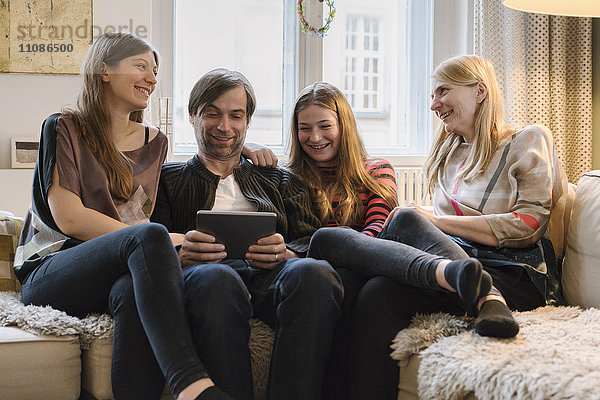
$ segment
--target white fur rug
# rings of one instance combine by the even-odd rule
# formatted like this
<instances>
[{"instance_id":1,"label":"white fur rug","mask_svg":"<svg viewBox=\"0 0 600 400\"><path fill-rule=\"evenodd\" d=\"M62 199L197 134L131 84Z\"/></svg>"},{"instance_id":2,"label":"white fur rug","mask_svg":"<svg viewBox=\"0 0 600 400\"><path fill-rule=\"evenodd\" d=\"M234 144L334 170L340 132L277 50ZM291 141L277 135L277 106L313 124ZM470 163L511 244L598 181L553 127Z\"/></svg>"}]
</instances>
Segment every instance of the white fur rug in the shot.
<instances>
[{"instance_id":1,"label":"white fur rug","mask_svg":"<svg viewBox=\"0 0 600 400\"><path fill-rule=\"evenodd\" d=\"M44 307L31 305L24 305L21 301L19 292L0 292L0 326L16 326L30 333L41 335L78 335L82 348L88 348L90 343L96 339L112 339L113 333L113 322L111 317L107 315L92 314L83 319L70 316L64 312L53 309L48 306Z\"/></svg>"},{"instance_id":2,"label":"white fur rug","mask_svg":"<svg viewBox=\"0 0 600 400\"><path fill-rule=\"evenodd\" d=\"M399 333L394 341L392 357L402 365L411 355L423 350L420 354L421 360L418 373L418 392L421 399L459 399L471 392L480 400L491 399L600 399L600 309L581 310L575 307L544 307L530 312L513 313L520 325L520 333L514 339L498 339L482 337L470 330L472 321L443 314L418 316L410 327Z\"/></svg>"}]
</instances>

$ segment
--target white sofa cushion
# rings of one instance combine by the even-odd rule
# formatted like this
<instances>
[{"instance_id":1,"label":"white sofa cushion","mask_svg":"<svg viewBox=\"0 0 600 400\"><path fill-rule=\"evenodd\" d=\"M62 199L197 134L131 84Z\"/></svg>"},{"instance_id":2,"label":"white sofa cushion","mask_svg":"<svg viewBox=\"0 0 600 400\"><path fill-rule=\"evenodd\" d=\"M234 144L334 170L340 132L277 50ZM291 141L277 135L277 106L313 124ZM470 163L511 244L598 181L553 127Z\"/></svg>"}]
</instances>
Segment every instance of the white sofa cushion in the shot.
<instances>
[{"instance_id":1,"label":"white sofa cushion","mask_svg":"<svg viewBox=\"0 0 600 400\"><path fill-rule=\"evenodd\" d=\"M600 169L586 173L582 176L578 183L567 236L567 244L562 276L563 293L566 301L572 305L577 305L585 308L594 307L600 307Z\"/></svg>"}]
</instances>

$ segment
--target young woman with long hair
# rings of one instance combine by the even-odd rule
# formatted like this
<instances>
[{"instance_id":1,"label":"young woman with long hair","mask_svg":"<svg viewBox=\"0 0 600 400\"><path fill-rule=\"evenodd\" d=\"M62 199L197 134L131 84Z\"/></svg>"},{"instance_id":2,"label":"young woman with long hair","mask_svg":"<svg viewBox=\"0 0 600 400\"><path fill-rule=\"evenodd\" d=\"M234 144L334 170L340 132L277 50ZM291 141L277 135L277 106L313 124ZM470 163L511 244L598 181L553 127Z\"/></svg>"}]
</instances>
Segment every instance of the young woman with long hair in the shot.
<instances>
[{"instance_id":1,"label":"young woman with long hair","mask_svg":"<svg viewBox=\"0 0 600 400\"><path fill-rule=\"evenodd\" d=\"M27 304L48 305L77 317L108 311L115 319L112 371L112 385L115 398L138 399L159 398L166 379L172 392L178 399L211 398L230 399L215 388L196 352L186 317L180 264L174 246L184 239L178 235L171 235L160 225L148 222L155 202L160 171L167 152L167 139L164 133L143 125L143 112L155 87L159 60L156 50L143 39L127 33L101 35L90 47L82 68L83 83L77 107L49 117L43 124L39 154L34 173L32 204L26 218L15 261L15 272L22 284L23 301ZM139 346L148 343L152 351L139 351Z\"/></svg>"},{"instance_id":2,"label":"young woman with long hair","mask_svg":"<svg viewBox=\"0 0 600 400\"><path fill-rule=\"evenodd\" d=\"M341 232L342 236L362 233L358 236L378 246L384 242L374 239L380 235L392 207L397 204L394 170L386 160L368 158L358 132L355 119L349 104L340 90L328 83L318 82L306 88L298 95L294 107L291 131L291 148L288 168L309 186L314 194L314 203L320 213L323 224L332 228L322 228L319 232ZM475 301L470 297L479 295L479 284L489 279L476 260L452 264L448 274L456 272L457 276L451 283L443 281L444 270L450 261L436 257L402 244L396 244L407 253L412 264L418 259L417 265L407 267L395 265L391 277L411 283L439 288L443 284L449 290L457 289L454 285L461 284L458 289L464 289L465 302ZM326 249L319 243L325 234L317 232L311 241L312 254L318 258L338 253L337 245ZM355 272L362 274L366 277L389 273L384 266L381 270L366 263L364 267L350 268ZM473 290L478 293L470 293L466 285L471 278L477 286ZM354 249L346 248L345 257L354 258ZM355 263L365 262L356 258ZM341 269L347 266L338 264ZM344 229L348 226L355 229Z\"/></svg>"},{"instance_id":3,"label":"young woman with long hair","mask_svg":"<svg viewBox=\"0 0 600 400\"><path fill-rule=\"evenodd\" d=\"M295 104L291 132L291 147L288 168L303 180L312 190L315 205L321 218L323 225L334 226L340 225L353 227L371 236L377 236L390 210L398 205L394 170L385 159L369 158L358 132L356 122L351 109L342 93L332 85L322 82L317 82L300 93Z\"/></svg>"}]
</instances>

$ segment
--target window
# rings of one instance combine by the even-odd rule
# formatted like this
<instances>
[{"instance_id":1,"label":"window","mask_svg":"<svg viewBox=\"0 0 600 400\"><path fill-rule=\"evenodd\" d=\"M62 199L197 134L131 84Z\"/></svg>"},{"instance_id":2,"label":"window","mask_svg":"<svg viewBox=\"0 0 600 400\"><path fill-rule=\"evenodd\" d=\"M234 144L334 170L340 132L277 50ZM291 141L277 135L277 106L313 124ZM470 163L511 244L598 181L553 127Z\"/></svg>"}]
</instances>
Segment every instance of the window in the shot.
<instances>
[{"instance_id":1,"label":"window","mask_svg":"<svg viewBox=\"0 0 600 400\"><path fill-rule=\"evenodd\" d=\"M174 39L173 95L174 99L174 152L191 154L197 149L187 114L187 100L193 84L204 73L216 67L225 67L243 72L253 84L257 97L257 108L248 132L248 139L269 146L281 155L285 152L289 133L289 121L294 99L300 89L316 80L324 80L335 85L343 91L354 110L362 137L370 154L384 156L397 165L417 165L421 163L431 141L432 119L429 109L429 76L434 63L448 56L469 51L469 46L454 46L452 41L463 40L462 34L446 33L469 25L473 0L383 0L376 2L349 0L336 3L336 16L326 37L320 38L300 33L295 1L256 0L252 2L233 0L221 3L207 0L187 1L152 1L157 14L170 5L174 11L174 29L164 26L152 36L166 47ZM308 21L319 26L319 17L327 13L327 6L315 0L306 0ZM471 43L472 34L463 42ZM444 44L435 46L434 39Z\"/></svg>"},{"instance_id":2,"label":"window","mask_svg":"<svg viewBox=\"0 0 600 400\"><path fill-rule=\"evenodd\" d=\"M174 141L174 152L193 153L197 150L192 126L188 121L187 105L190 91L199 77L212 69L222 67L240 71L249 79L254 88L257 99L257 109L252 119L247 139L261 144L283 148L282 135L283 39L283 2L268 0L261 0L249 2L242 0L232 0L225 2L216 2L211 0L177 1L175 12L175 30Z\"/></svg>"},{"instance_id":3,"label":"window","mask_svg":"<svg viewBox=\"0 0 600 400\"><path fill-rule=\"evenodd\" d=\"M378 96L381 90L379 85L380 77L378 65L381 58L379 43L379 17L364 17L355 15L347 17L346 22L345 45L345 75L342 89L354 111L378 111Z\"/></svg>"},{"instance_id":4,"label":"window","mask_svg":"<svg viewBox=\"0 0 600 400\"><path fill-rule=\"evenodd\" d=\"M359 0L347 0L336 14L338 24L332 27L329 35L324 39L323 79L336 85L343 91L354 111L361 136L370 154L382 155L388 158L411 155L424 156L430 139L431 119L428 107L429 95L429 74L431 70L432 2L420 0L383 0L367 4ZM340 60L344 63L340 70Z\"/></svg>"}]
</instances>

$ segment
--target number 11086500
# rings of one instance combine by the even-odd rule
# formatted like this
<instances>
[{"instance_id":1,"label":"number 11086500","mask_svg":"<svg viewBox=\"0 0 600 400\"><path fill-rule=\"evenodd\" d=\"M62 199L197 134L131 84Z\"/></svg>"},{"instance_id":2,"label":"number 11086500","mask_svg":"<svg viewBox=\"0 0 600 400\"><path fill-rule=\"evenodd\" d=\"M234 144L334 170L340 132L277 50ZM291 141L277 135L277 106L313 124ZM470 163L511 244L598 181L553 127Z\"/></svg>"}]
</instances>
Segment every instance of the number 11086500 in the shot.
<instances>
[{"instance_id":1,"label":"number 11086500","mask_svg":"<svg viewBox=\"0 0 600 400\"><path fill-rule=\"evenodd\" d=\"M42 44L34 43L29 43L27 44L19 44L19 52L36 53L41 53L45 52L52 53L52 52L56 53L73 52L73 44L48 44L40 43Z\"/></svg>"}]
</instances>

